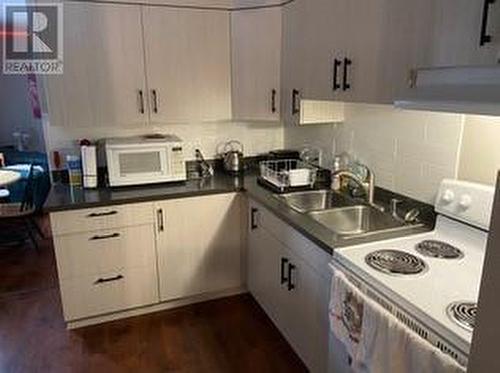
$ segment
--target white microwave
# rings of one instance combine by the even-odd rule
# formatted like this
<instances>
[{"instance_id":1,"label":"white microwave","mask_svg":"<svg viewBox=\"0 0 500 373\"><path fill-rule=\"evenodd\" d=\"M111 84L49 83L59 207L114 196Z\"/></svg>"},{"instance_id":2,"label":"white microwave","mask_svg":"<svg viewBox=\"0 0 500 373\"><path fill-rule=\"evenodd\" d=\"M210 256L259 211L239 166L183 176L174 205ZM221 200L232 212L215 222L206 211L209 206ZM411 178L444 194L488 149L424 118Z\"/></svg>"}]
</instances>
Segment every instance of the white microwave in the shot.
<instances>
[{"instance_id":1,"label":"white microwave","mask_svg":"<svg viewBox=\"0 0 500 373\"><path fill-rule=\"evenodd\" d=\"M104 149L108 173L109 185L113 187L180 181L186 180L186 168L182 140L175 136L171 135L161 136L157 135L152 136L134 137L108 139L104 140Z\"/></svg>"}]
</instances>

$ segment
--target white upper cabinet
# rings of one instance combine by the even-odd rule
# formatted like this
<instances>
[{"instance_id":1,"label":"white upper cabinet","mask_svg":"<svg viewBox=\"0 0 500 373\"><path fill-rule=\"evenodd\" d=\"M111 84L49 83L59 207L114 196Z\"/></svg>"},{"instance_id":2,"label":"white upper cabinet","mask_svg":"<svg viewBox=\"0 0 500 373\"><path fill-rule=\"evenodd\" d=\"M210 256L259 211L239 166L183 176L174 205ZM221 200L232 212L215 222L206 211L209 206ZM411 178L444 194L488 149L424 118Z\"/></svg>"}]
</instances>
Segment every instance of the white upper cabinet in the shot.
<instances>
[{"instance_id":1,"label":"white upper cabinet","mask_svg":"<svg viewBox=\"0 0 500 373\"><path fill-rule=\"evenodd\" d=\"M345 26L344 56L339 58L338 88L335 92L335 98L347 102L375 103L390 104L402 89L407 86L411 71L425 62L429 55L427 43L431 40L432 28L432 18L428 14L430 9L428 0L414 2L397 0L375 0L368 2L357 0L347 1L345 9L345 18L348 22Z\"/></svg>"},{"instance_id":2,"label":"white upper cabinet","mask_svg":"<svg viewBox=\"0 0 500 373\"><path fill-rule=\"evenodd\" d=\"M319 0L313 1L297 0L284 7L283 26L283 113L286 122L294 123L298 121L298 110L297 97L313 100L335 100L349 102L382 103L392 103L397 92L406 85L411 70L428 60L429 52L428 43L432 34L432 17L427 16L433 8L424 2L416 2L392 0L375 0L368 2L357 0Z\"/></svg>"},{"instance_id":3,"label":"white upper cabinet","mask_svg":"<svg viewBox=\"0 0 500 373\"><path fill-rule=\"evenodd\" d=\"M135 128L139 125L204 121L227 120L231 118L231 81L229 12L217 10L186 9L115 4L101 4L78 2L64 3L65 30L64 35L64 75L46 77L48 111L51 124L56 126L87 127L130 126Z\"/></svg>"},{"instance_id":4,"label":"white upper cabinet","mask_svg":"<svg viewBox=\"0 0 500 373\"><path fill-rule=\"evenodd\" d=\"M138 6L97 4L78 2L65 2L64 7L64 74L47 76L45 80L46 84L47 101L51 124L58 126L80 127L99 126L145 125L148 120L147 111L143 100L146 90L144 66L140 8Z\"/></svg>"},{"instance_id":5,"label":"white upper cabinet","mask_svg":"<svg viewBox=\"0 0 500 373\"><path fill-rule=\"evenodd\" d=\"M430 62L432 66L488 65L492 65L498 63L500 48L500 3L489 0L440 0L432 3L435 18L432 49L432 58Z\"/></svg>"},{"instance_id":6,"label":"white upper cabinet","mask_svg":"<svg viewBox=\"0 0 500 373\"><path fill-rule=\"evenodd\" d=\"M232 12L231 19L232 58L233 118L239 120L279 121L280 117L280 75L281 53L281 7L240 11Z\"/></svg>"},{"instance_id":7,"label":"white upper cabinet","mask_svg":"<svg viewBox=\"0 0 500 373\"><path fill-rule=\"evenodd\" d=\"M205 121L226 120L231 118L230 34L229 13L224 11L166 8L168 7L143 7L143 16L148 94L152 123L188 122L194 120Z\"/></svg>"}]
</instances>

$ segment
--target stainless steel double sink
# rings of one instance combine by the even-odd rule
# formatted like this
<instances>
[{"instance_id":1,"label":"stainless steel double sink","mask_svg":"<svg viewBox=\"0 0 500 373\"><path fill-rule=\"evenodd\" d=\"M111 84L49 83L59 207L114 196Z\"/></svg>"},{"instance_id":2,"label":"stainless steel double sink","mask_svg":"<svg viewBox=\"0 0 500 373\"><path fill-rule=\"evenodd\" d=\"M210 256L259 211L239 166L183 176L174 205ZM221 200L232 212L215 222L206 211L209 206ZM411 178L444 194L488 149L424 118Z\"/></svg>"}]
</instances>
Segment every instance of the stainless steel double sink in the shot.
<instances>
[{"instance_id":1,"label":"stainless steel double sink","mask_svg":"<svg viewBox=\"0 0 500 373\"><path fill-rule=\"evenodd\" d=\"M285 194L277 194L274 196L296 211L307 215L338 235L345 239L359 237L367 235L380 234L396 231L414 228L415 224L410 225L388 213L370 205L353 203L353 200L331 190L313 190L315 191L296 192Z\"/></svg>"}]
</instances>

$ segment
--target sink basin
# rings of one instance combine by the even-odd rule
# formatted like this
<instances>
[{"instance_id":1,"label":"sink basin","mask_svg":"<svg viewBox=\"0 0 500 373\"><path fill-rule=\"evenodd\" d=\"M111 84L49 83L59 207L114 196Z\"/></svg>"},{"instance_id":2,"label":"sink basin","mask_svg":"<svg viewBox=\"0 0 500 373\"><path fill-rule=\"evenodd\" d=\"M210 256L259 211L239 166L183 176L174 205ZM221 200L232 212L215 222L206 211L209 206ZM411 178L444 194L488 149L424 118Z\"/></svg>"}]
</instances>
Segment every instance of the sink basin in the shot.
<instances>
[{"instance_id":1,"label":"sink basin","mask_svg":"<svg viewBox=\"0 0 500 373\"><path fill-rule=\"evenodd\" d=\"M345 206L349 204L346 198L339 194L328 190L313 190L315 191L295 192L286 194L274 195L295 210L304 213L313 211L324 210L332 208Z\"/></svg>"},{"instance_id":2,"label":"sink basin","mask_svg":"<svg viewBox=\"0 0 500 373\"><path fill-rule=\"evenodd\" d=\"M331 230L340 235L356 235L405 227L404 223L394 219L391 215L378 210L372 207L363 205L343 207L321 211L315 211L308 213L312 218Z\"/></svg>"}]
</instances>

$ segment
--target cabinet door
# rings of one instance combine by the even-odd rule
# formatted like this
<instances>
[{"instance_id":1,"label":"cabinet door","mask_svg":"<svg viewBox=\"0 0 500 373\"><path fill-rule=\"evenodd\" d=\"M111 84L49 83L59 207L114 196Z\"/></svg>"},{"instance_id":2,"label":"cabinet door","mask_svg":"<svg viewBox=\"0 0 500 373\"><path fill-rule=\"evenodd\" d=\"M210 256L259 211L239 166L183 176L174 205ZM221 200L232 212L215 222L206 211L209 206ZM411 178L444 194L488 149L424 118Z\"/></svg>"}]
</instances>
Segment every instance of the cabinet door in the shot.
<instances>
[{"instance_id":1,"label":"cabinet door","mask_svg":"<svg viewBox=\"0 0 500 373\"><path fill-rule=\"evenodd\" d=\"M248 254L248 288L310 370L314 372L325 372L328 364L328 340L329 336L328 311L330 280L319 273L282 242L272 227L268 226L271 222L269 213L261 208L257 204L251 203L250 208L250 218ZM290 244L294 245L290 237L283 238Z\"/></svg>"},{"instance_id":2,"label":"cabinet door","mask_svg":"<svg viewBox=\"0 0 500 373\"><path fill-rule=\"evenodd\" d=\"M194 9L178 9L162 7L152 7L144 6L143 11L143 18L147 77L149 90L148 94L151 110L151 122L156 123L223 120L231 118L230 39L229 12Z\"/></svg>"},{"instance_id":3,"label":"cabinet door","mask_svg":"<svg viewBox=\"0 0 500 373\"><path fill-rule=\"evenodd\" d=\"M304 34L301 29L303 24L301 18L304 11L306 1L292 1L283 7L283 18L282 65L281 114L285 124L291 126L298 125L299 121L300 105L299 98L304 89L305 71Z\"/></svg>"},{"instance_id":4,"label":"cabinet door","mask_svg":"<svg viewBox=\"0 0 500 373\"><path fill-rule=\"evenodd\" d=\"M145 94L145 82L141 19L139 6L109 4L98 4L79 2L66 2L64 6L64 73L60 75L46 76L47 101L51 125L72 127L76 128L94 126L134 126L147 124L148 118L147 110L140 96Z\"/></svg>"},{"instance_id":5,"label":"cabinet door","mask_svg":"<svg viewBox=\"0 0 500 373\"><path fill-rule=\"evenodd\" d=\"M160 299L164 301L191 296L208 292L214 292L241 287L241 249L240 202L238 194L225 194L209 196L180 199L166 201L156 204L157 220L157 243L160 286Z\"/></svg>"},{"instance_id":6,"label":"cabinet door","mask_svg":"<svg viewBox=\"0 0 500 373\"><path fill-rule=\"evenodd\" d=\"M251 293L274 322L282 331L286 325L282 314L285 310L283 307L284 296L281 288L281 259L285 257L281 255L284 250L283 245L259 224L260 220L258 215L262 212L257 205L251 203L250 210L250 223L248 235L248 259L247 282L248 288Z\"/></svg>"},{"instance_id":7,"label":"cabinet door","mask_svg":"<svg viewBox=\"0 0 500 373\"><path fill-rule=\"evenodd\" d=\"M324 278L303 260L289 250L285 254L289 262L287 267L292 269L286 272L292 287L284 286L282 290L286 299L283 303L283 308L287 326L288 339L311 372L326 372L328 363L328 351L329 329L328 317L329 287L330 282L328 278Z\"/></svg>"},{"instance_id":8,"label":"cabinet door","mask_svg":"<svg viewBox=\"0 0 500 373\"><path fill-rule=\"evenodd\" d=\"M350 65L346 67L344 59L342 69L342 81L347 81L348 89L343 92L341 98L348 102L391 104L401 90L407 86L411 70L425 63L429 57L429 42L432 36L432 27L431 4L426 0L415 2L395 0L375 0L368 2L357 0L348 1L345 15L346 19L350 20L348 30L348 44L345 57Z\"/></svg>"},{"instance_id":9,"label":"cabinet door","mask_svg":"<svg viewBox=\"0 0 500 373\"><path fill-rule=\"evenodd\" d=\"M252 120L275 121L280 120L280 75L281 53L281 8L269 8L265 9L249 10L233 12L231 16L232 60L233 110L233 118L240 120Z\"/></svg>"},{"instance_id":10,"label":"cabinet door","mask_svg":"<svg viewBox=\"0 0 500 373\"><path fill-rule=\"evenodd\" d=\"M485 43L482 47L480 43L483 17L483 7L486 0L442 0L433 3L435 19L434 33L431 38L433 55L431 63L434 66L483 65L492 65L497 63L500 49L500 3L496 2L489 5L488 20L483 34L491 36L491 42Z\"/></svg>"}]
</instances>

